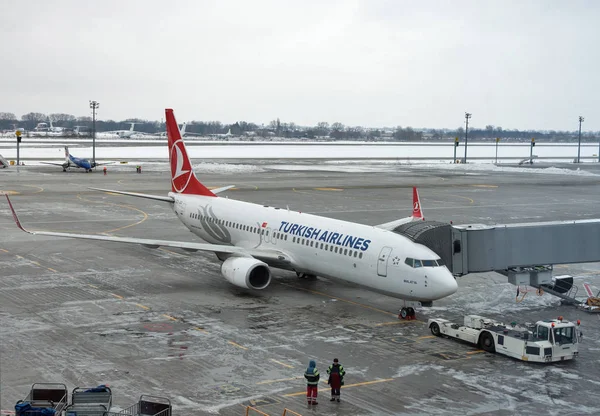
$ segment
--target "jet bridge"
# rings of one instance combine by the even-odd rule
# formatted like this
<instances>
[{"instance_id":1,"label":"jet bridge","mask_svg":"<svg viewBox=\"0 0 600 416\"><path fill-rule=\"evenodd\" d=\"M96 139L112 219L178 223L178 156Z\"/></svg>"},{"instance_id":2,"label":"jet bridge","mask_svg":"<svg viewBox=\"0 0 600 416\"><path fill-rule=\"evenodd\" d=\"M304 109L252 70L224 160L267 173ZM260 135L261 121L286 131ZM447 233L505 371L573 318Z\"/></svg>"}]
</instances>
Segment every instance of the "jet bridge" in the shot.
<instances>
[{"instance_id":1,"label":"jet bridge","mask_svg":"<svg viewBox=\"0 0 600 416\"><path fill-rule=\"evenodd\" d=\"M457 226L433 221L418 221L400 225L394 231L430 248L441 257L455 276L459 276L474 273L494 271L508 276L509 282L518 285L523 285L552 287L552 265L557 264L600 262L600 219L588 220L497 225L461 225Z\"/></svg>"}]
</instances>

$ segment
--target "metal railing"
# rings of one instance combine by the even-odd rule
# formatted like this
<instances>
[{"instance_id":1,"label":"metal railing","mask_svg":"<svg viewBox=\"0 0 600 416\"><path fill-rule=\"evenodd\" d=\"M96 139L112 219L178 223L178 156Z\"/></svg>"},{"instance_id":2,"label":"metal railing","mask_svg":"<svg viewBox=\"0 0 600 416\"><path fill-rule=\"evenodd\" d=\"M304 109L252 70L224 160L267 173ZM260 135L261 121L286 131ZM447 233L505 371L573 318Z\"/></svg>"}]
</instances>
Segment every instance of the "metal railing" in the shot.
<instances>
[{"instance_id":1,"label":"metal railing","mask_svg":"<svg viewBox=\"0 0 600 416\"><path fill-rule=\"evenodd\" d=\"M248 416L250 415L250 411L254 412L257 414L264 416L271 416L251 406L247 406L246 409L245 415Z\"/></svg>"}]
</instances>

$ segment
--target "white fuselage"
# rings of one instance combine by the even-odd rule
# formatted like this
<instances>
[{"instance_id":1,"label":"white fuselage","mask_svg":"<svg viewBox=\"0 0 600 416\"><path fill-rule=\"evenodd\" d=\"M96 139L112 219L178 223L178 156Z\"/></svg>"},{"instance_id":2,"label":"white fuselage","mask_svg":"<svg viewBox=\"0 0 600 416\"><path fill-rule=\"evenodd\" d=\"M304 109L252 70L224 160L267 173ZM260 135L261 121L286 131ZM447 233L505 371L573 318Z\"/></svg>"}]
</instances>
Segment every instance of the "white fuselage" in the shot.
<instances>
[{"instance_id":1,"label":"white fuselage","mask_svg":"<svg viewBox=\"0 0 600 416\"><path fill-rule=\"evenodd\" d=\"M437 265L438 255L425 246L415 243L401 235L371 226L327 218L299 212L224 198L169 193L175 200L173 207L176 214L186 227L196 235L209 243L232 245L249 249L267 249L280 250L292 258L292 270L301 273L340 279L364 286L376 291L407 300L422 301L431 301L451 295L458 289L455 279L446 267ZM433 261L434 267L415 267L407 264L407 260Z\"/></svg>"}]
</instances>

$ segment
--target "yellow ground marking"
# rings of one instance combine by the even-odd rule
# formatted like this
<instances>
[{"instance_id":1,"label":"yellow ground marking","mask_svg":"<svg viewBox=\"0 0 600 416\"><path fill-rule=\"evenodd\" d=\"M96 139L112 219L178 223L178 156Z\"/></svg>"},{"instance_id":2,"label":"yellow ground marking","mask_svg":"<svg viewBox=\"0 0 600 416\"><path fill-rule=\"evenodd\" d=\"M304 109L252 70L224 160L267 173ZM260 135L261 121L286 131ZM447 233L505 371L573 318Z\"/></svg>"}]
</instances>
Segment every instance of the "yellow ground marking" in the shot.
<instances>
[{"instance_id":1,"label":"yellow ground marking","mask_svg":"<svg viewBox=\"0 0 600 416\"><path fill-rule=\"evenodd\" d=\"M274 359L271 359L269 360L275 363L279 364L287 368L295 368L291 365L289 365L282 362L278 361Z\"/></svg>"},{"instance_id":2,"label":"yellow ground marking","mask_svg":"<svg viewBox=\"0 0 600 416\"><path fill-rule=\"evenodd\" d=\"M450 357L447 355L443 353L440 353L438 354L447 360L450 360Z\"/></svg>"},{"instance_id":3,"label":"yellow ground marking","mask_svg":"<svg viewBox=\"0 0 600 416\"><path fill-rule=\"evenodd\" d=\"M144 216L141 220L131 224L102 232L103 233L111 233L141 224L143 222L148 219L148 214L142 210L138 208L132 206L105 202L99 201L94 201L84 198L78 193L77 198L81 200L93 203L97 203L116 206L140 212Z\"/></svg>"},{"instance_id":4,"label":"yellow ground marking","mask_svg":"<svg viewBox=\"0 0 600 416\"><path fill-rule=\"evenodd\" d=\"M337 297L324 293L312 290L299 287L285 283L279 282L280 284L296 289L323 296L341 301L375 311L388 315L397 316L396 314L386 311L367 305L341 298Z\"/></svg>"},{"instance_id":5,"label":"yellow ground marking","mask_svg":"<svg viewBox=\"0 0 600 416\"><path fill-rule=\"evenodd\" d=\"M314 188L315 190L324 191L343 191L343 189L337 188L323 187L319 187L321 188Z\"/></svg>"},{"instance_id":6,"label":"yellow ground marking","mask_svg":"<svg viewBox=\"0 0 600 416\"><path fill-rule=\"evenodd\" d=\"M474 202L474 200L470 198L458 195L452 194L447 194L450 196L454 196L460 198L466 199L466 200L470 201L471 204L475 203Z\"/></svg>"},{"instance_id":7,"label":"yellow ground marking","mask_svg":"<svg viewBox=\"0 0 600 416\"><path fill-rule=\"evenodd\" d=\"M392 378L388 378L390 379L383 379L377 380L358 383L352 384L350 384L342 386L342 389L346 389L352 387L362 386L392 381L395 380ZM301 392L286 394L282 396L284 397L292 397L296 396L305 395L306 391L305 390Z\"/></svg>"},{"instance_id":8,"label":"yellow ground marking","mask_svg":"<svg viewBox=\"0 0 600 416\"><path fill-rule=\"evenodd\" d=\"M244 349L242 350L247 350L248 348L238 344L232 341L228 341L228 343L239 348Z\"/></svg>"},{"instance_id":9,"label":"yellow ground marking","mask_svg":"<svg viewBox=\"0 0 600 416\"><path fill-rule=\"evenodd\" d=\"M250 188L251 187L255 189L253 190L257 190L260 189L256 186L252 185L246 185L249 188L245 188L246 189ZM234 187L229 189L230 190L235 190L235 191L243 189L243 188L239 187ZM209 189L216 189L219 187L209 187Z\"/></svg>"},{"instance_id":10,"label":"yellow ground marking","mask_svg":"<svg viewBox=\"0 0 600 416\"><path fill-rule=\"evenodd\" d=\"M135 305L145 310L149 310L150 308L144 305L136 303Z\"/></svg>"},{"instance_id":11,"label":"yellow ground marking","mask_svg":"<svg viewBox=\"0 0 600 416\"><path fill-rule=\"evenodd\" d=\"M0 190L0 194L5 195L16 195L20 194L20 192L11 190Z\"/></svg>"},{"instance_id":12,"label":"yellow ground marking","mask_svg":"<svg viewBox=\"0 0 600 416\"><path fill-rule=\"evenodd\" d=\"M425 323L423 321L415 320L402 320L398 319L397 321L385 322L376 324L375 326L383 326L394 325L410 323L414 321L415 322Z\"/></svg>"},{"instance_id":13,"label":"yellow ground marking","mask_svg":"<svg viewBox=\"0 0 600 416\"><path fill-rule=\"evenodd\" d=\"M0 251L7 253L8 253L10 252L4 249L0 249Z\"/></svg>"},{"instance_id":14,"label":"yellow ground marking","mask_svg":"<svg viewBox=\"0 0 600 416\"><path fill-rule=\"evenodd\" d=\"M30 262L36 265L41 267L40 263L36 261L32 261Z\"/></svg>"},{"instance_id":15,"label":"yellow ground marking","mask_svg":"<svg viewBox=\"0 0 600 416\"><path fill-rule=\"evenodd\" d=\"M112 192L105 192L105 194L116 196L122 196L124 195Z\"/></svg>"},{"instance_id":16,"label":"yellow ground marking","mask_svg":"<svg viewBox=\"0 0 600 416\"><path fill-rule=\"evenodd\" d=\"M112 296L119 299L123 299L123 296L118 295L111 293Z\"/></svg>"},{"instance_id":17,"label":"yellow ground marking","mask_svg":"<svg viewBox=\"0 0 600 416\"><path fill-rule=\"evenodd\" d=\"M201 332L208 334L209 332L204 329L199 327L195 327L194 329Z\"/></svg>"},{"instance_id":18,"label":"yellow ground marking","mask_svg":"<svg viewBox=\"0 0 600 416\"><path fill-rule=\"evenodd\" d=\"M271 380L267 380L256 383L257 385L270 384L280 382L288 381L292 381L298 379L304 379L304 377L302 376L296 376L298 377L287 378Z\"/></svg>"},{"instance_id":19,"label":"yellow ground marking","mask_svg":"<svg viewBox=\"0 0 600 416\"><path fill-rule=\"evenodd\" d=\"M478 184L473 184L469 186L475 187L488 188L498 188L498 186L496 185Z\"/></svg>"},{"instance_id":20,"label":"yellow ground marking","mask_svg":"<svg viewBox=\"0 0 600 416\"><path fill-rule=\"evenodd\" d=\"M417 337L417 340L424 339L428 339L435 338L437 337L432 335L429 335L425 336Z\"/></svg>"},{"instance_id":21,"label":"yellow ground marking","mask_svg":"<svg viewBox=\"0 0 600 416\"><path fill-rule=\"evenodd\" d=\"M58 273L58 271L52 268L48 267L47 266L47 270L51 271L55 273Z\"/></svg>"},{"instance_id":22,"label":"yellow ground marking","mask_svg":"<svg viewBox=\"0 0 600 416\"><path fill-rule=\"evenodd\" d=\"M483 350L474 350L476 351L472 351L465 353L468 355L470 355L482 353L486 352Z\"/></svg>"},{"instance_id":23,"label":"yellow ground marking","mask_svg":"<svg viewBox=\"0 0 600 416\"><path fill-rule=\"evenodd\" d=\"M161 315L163 316L169 319L169 320L176 321L177 321L177 318L175 318L169 315L165 314Z\"/></svg>"},{"instance_id":24,"label":"yellow ground marking","mask_svg":"<svg viewBox=\"0 0 600 416\"><path fill-rule=\"evenodd\" d=\"M96 288L97 290L98 287L94 285L90 284L87 285L93 288Z\"/></svg>"},{"instance_id":25,"label":"yellow ground marking","mask_svg":"<svg viewBox=\"0 0 600 416\"><path fill-rule=\"evenodd\" d=\"M35 194L40 193L44 191L44 188L39 186L33 185L22 185L28 187L38 188L38 190L36 192L32 192Z\"/></svg>"}]
</instances>

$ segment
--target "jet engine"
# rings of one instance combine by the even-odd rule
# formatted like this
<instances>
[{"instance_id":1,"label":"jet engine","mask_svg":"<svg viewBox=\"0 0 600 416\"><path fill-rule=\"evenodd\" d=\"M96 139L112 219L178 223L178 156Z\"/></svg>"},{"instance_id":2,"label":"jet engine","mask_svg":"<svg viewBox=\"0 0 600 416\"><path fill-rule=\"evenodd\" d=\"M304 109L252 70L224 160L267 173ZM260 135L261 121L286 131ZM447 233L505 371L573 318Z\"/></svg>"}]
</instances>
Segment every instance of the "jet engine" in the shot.
<instances>
[{"instance_id":1,"label":"jet engine","mask_svg":"<svg viewBox=\"0 0 600 416\"><path fill-rule=\"evenodd\" d=\"M260 290L265 288L270 284L271 278L271 273L267 264L251 257L230 257L223 262L221 268L221 272L226 279L231 283L239 287Z\"/></svg>"}]
</instances>

